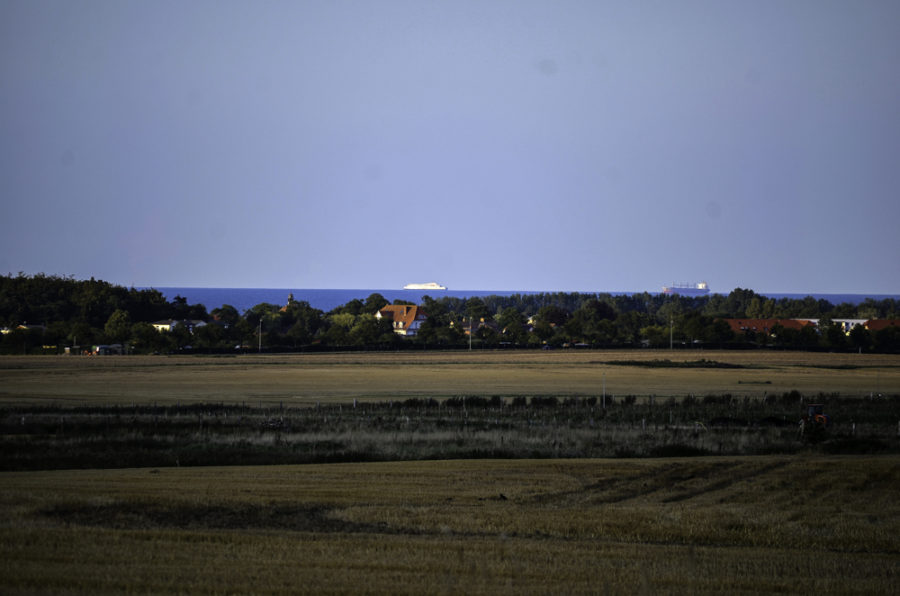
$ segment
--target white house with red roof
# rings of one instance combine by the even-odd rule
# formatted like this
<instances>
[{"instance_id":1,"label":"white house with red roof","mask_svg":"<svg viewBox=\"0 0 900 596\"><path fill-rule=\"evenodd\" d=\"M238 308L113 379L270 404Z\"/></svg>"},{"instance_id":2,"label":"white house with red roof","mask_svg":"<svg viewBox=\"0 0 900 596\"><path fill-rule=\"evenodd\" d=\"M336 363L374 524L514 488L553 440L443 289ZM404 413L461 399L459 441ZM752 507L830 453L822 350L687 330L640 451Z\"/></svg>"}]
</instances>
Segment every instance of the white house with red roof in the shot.
<instances>
[{"instance_id":1,"label":"white house with red roof","mask_svg":"<svg viewBox=\"0 0 900 596\"><path fill-rule=\"evenodd\" d=\"M427 319L427 315L421 307L413 305L387 305L378 311L375 316L379 319L386 318L392 321L392 327L394 332L400 335L408 337L417 335L418 330L423 322Z\"/></svg>"}]
</instances>

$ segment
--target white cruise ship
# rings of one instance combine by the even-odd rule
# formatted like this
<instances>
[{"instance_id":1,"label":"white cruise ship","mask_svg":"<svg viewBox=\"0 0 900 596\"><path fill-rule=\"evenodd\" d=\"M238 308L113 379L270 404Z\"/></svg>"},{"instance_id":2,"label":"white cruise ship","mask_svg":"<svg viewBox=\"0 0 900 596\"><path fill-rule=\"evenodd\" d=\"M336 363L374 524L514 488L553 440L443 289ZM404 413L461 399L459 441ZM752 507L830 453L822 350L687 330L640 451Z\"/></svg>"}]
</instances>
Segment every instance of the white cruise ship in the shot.
<instances>
[{"instance_id":1,"label":"white cruise ship","mask_svg":"<svg viewBox=\"0 0 900 596\"><path fill-rule=\"evenodd\" d=\"M435 282L430 282L426 283L413 283L405 285L402 289L411 290L446 290L447 288Z\"/></svg>"}]
</instances>

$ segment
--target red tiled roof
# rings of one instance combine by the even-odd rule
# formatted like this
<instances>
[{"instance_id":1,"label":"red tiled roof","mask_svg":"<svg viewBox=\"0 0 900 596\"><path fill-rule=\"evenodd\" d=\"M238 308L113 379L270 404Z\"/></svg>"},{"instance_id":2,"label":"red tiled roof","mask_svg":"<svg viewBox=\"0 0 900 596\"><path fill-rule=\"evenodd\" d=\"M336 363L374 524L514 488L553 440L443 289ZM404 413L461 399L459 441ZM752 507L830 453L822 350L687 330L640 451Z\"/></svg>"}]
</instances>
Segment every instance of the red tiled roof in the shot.
<instances>
[{"instance_id":1,"label":"red tiled roof","mask_svg":"<svg viewBox=\"0 0 900 596\"><path fill-rule=\"evenodd\" d=\"M799 330L806 326L815 325L811 321L799 319L763 319L746 318L742 319L724 319L735 333L743 333L748 331L770 333L776 324L786 328Z\"/></svg>"},{"instance_id":2,"label":"red tiled roof","mask_svg":"<svg viewBox=\"0 0 900 596\"><path fill-rule=\"evenodd\" d=\"M426 316L425 312L421 307L413 305L388 305L379 310L379 313L382 317L389 318L393 321L395 329L409 329L414 321L419 320L424 320Z\"/></svg>"},{"instance_id":3,"label":"red tiled roof","mask_svg":"<svg viewBox=\"0 0 900 596\"><path fill-rule=\"evenodd\" d=\"M900 326L900 320L894 319L873 319L869 320L864 324L865 328L871 331L880 331L889 327Z\"/></svg>"}]
</instances>

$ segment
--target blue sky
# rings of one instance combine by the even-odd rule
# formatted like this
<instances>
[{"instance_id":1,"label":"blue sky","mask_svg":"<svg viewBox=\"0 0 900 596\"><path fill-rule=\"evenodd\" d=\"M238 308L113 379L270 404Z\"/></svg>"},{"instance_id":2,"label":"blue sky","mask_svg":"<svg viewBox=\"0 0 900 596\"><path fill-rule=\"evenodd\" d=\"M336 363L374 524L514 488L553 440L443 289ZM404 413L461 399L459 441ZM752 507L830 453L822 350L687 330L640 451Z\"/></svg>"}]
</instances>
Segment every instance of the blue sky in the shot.
<instances>
[{"instance_id":1,"label":"blue sky","mask_svg":"<svg viewBox=\"0 0 900 596\"><path fill-rule=\"evenodd\" d=\"M476 1L107 1L1 0L0 5L0 191L4 228L0 241L0 271L88 276L126 285L329 288L386 288L433 280L458 290L654 291L671 282L707 280L714 291L900 293L900 3L893 1Z\"/></svg>"}]
</instances>

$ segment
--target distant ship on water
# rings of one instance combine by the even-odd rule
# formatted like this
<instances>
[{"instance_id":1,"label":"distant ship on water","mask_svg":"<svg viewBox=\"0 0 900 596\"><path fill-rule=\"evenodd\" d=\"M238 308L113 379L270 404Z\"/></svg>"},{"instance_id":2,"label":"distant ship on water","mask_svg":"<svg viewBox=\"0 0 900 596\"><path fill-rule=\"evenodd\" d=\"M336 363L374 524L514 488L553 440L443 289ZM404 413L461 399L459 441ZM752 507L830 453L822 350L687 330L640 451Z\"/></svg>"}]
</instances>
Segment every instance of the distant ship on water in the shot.
<instances>
[{"instance_id":1,"label":"distant ship on water","mask_svg":"<svg viewBox=\"0 0 900 596\"><path fill-rule=\"evenodd\" d=\"M710 293L710 290L706 281L694 284L684 283L674 283L670 286L663 286L662 290L663 294L671 295L675 294L687 296L702 296Z\"/></svg>"},{"instance_id":2,"label":"distant ship on water","mask_svg":"<svg viewBox=\"0 0 900 596\"><path fill-rule=\"evenodd\" d=\"M402 289L409 290L446 290L447 288L435 282L430 282L426 283L414 283L405 285Z\"/></svg>"}]
</instances>

